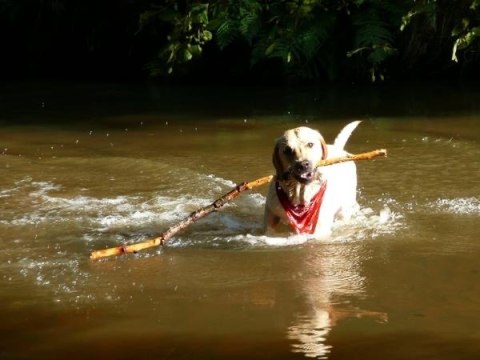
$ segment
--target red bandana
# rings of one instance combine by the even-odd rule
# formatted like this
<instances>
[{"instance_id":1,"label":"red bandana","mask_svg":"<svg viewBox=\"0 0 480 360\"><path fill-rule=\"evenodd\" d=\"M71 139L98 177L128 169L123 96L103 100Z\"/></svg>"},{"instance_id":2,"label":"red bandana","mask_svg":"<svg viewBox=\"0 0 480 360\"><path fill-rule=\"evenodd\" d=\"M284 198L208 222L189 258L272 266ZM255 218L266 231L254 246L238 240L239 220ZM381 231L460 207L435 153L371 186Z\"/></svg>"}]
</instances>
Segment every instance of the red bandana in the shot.
<instances>
[{"instance_id":1,"label":"red bandana","mask_svg":"<svg viewBox=\"0 0 480 360\"><path fill-rule=\"evenodd\" d=\"M313 234L318 220L319 213L326 187L326 181L323 182L319 191L308 204L300 204L295 206L291 204L286 193L281 187L277 181L276 186L276 191L278 198L284 209L288 218L290 224L297 234Z\"/></svg>"}]
</instances>

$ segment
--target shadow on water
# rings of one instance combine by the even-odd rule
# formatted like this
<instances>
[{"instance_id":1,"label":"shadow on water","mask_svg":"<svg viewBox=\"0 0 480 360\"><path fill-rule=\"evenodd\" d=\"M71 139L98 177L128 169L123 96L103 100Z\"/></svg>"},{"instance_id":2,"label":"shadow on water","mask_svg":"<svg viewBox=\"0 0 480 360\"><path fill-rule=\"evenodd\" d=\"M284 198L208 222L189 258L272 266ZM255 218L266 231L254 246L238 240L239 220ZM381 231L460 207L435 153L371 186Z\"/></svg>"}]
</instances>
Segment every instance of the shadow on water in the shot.
<instances>
[{"instance_id":1,"label":"shadow on water","mask_svg":"<svg viewBox=\"0 0 480 360\"><path fill-rule=\"evenodd\" d=\"M480 164L478 91L453 92L446 88L417 87L412 91L388 89L381 91L351 89L284 91L280 89L226 90L168 89L134 84L128 87L96 84L7 84L1 88L0 179L1 214L0 219L0 304L4 315L0 327L0 359L109 357L114 359L145 358L351 359L358 357L372 359L476 359L480 353L478 323L479 296L477 223L480 210L478 171ZM304 124L319 128L329 142L352 116L364 120L351 139L347 150L357 152L386 147L390 158L358 164L360 211L349 222L337 222L332 238L321 243L301 236L269 237L261 235L265 189L242 195L232 204L186 229L165 246L135 255L93 262L87 256L94 249L148 239L231 189L237 183L272 173L271 156L274 139L287 128Z\"/></svg>"},{"instance_id":2,"label":"shadow on water","mask_svg":"<svg viewBox=\"0 0 480 360\"><path fill-rule=\"evenodd\" d=\"M311 120L320 116L325 119L371 118L392 117L440 117L453 115L457 117L480 113L480 91L477 87L427 83L363 87L358 86L302 87L293 88L271 87L252 88L241 86L220 87L180 86L160 86L155 83L147 84L143 83L117 84L42 82L26 82L24 83L0 83L0 107L2 111L2 122L6 124L33 123L53 123L70 127L79 123L102 125L111 128L138 125L134 117L140 114L149 115L145 120L156 122L159 114L180 120L193 117L202 118L272 116L286 117L290 120Z\"/></svg>"}]
</instances>

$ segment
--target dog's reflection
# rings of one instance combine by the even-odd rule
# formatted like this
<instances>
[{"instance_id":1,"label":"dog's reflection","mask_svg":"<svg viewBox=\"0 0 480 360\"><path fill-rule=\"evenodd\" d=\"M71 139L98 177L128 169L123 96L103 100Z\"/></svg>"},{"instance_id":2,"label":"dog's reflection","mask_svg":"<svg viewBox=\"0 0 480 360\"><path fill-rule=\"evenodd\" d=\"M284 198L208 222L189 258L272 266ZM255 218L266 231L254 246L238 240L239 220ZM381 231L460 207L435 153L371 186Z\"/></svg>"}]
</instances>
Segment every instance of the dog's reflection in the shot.
<instances>
[{"instance_id":1,"label":"dog's reflection","mask_svg":"<svg viewBox=\"0 0 480 360\"><path fill-rule=\"evenodd\" d=\"M302 284L302 290L305 295L309 311L297 315L295 322L288 328L287 335L292 342L292 352L300 352L307 356L326 360L332 350L332 346L328 344L328 335L339 321L346 318L372 317L378 322L387 322L387 315L384 313L360 309L351 305L352 300L361 298L365 292L365 277L361 275L360 268L361 251L359 245L345 244L329 244L322 248L319 252L315 251L305 259L305 269L310 275Z\"/></svg>"}]
</instances>

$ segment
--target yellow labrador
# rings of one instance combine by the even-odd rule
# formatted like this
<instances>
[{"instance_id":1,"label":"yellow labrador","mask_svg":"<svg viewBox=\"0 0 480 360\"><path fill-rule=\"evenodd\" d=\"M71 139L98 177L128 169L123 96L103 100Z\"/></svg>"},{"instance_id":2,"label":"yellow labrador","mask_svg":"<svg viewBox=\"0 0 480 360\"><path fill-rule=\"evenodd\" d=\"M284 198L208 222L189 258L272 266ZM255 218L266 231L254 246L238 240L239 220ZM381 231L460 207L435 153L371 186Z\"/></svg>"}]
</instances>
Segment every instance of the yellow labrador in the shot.
<instances>
[{"instance_id":1,"label":"yellow labrador","mask_svg":"<svg viewBox=\"0 0 480 360\"><path fill-rule=\"evenodd\" d=\"M333 223L336 217L349 218L357 206L356 197L357 180L356 167L353 161L324 167L316 167L319 161L326 158L342 156L347 154L344 147L352 132L361 121L355 121L344 127L331 145L327 145L319 131L306 127L300 127L286 131L283 136L277 139L273 154L273 163L276 170L276 176L270 185L266 201L265 212L265 225L266 235L272 235L282 231L282 224L290 228L289 232L312 234L314 238L325 238L330 235Z\"/></svg>"}]
</instances>

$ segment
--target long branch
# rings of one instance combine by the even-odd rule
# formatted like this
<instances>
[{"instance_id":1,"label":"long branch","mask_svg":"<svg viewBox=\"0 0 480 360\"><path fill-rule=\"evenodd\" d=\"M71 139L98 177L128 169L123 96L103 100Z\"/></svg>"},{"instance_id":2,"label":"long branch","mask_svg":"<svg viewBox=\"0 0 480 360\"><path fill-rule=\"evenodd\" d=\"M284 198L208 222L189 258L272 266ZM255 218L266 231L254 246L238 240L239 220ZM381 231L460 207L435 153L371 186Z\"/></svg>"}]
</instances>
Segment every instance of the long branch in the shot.
<instances>
[{"instance_id":1,"label":"long branch","mask_svg":"<svg viewBox=\"0 0 480 360\"><path fill-rule=\"evenodd\" d=\"M238 185L233 189L219 198L209 205L195 211L184 219L169 228L158 236L152 239L134 244L120 246L94 251L90 254L90 259L97 259L110 256L119 255L127 253L136 253L142 250L153 247L163 245L174 235L187 227L191 224L224 206L227 202L231 201L237 197L243 192L263 185L268 183L273 179L273 175L269 175L249 182L245 182ZM368 160L381 156L386 156L387 153L385 149L381 149L364 153L356 154L349 154L343 157L332 158L320 161L319 166L327 166L347 161Z\"/></svg>"},{"instance_id":2,"label":"long branch","mask_svg":"<svg viewBox=\"0 0 480 360\"><path fill-rule=\"evenodd\" d=\"M178 223L172 226L155 238L150 240L130 245L119 246L101 250L93 251L90 256L91 259L96 259L109 256L118 255L126 253L135 253L141 250L165 244L171 237L191 224L222 207L228 202L237 197L241 192L252 189L270 182L273 177L272 175L263 177L247 183L242 183L209 205L197 210L193 212L187 217Z\"/></svg>"}]
</instances>

